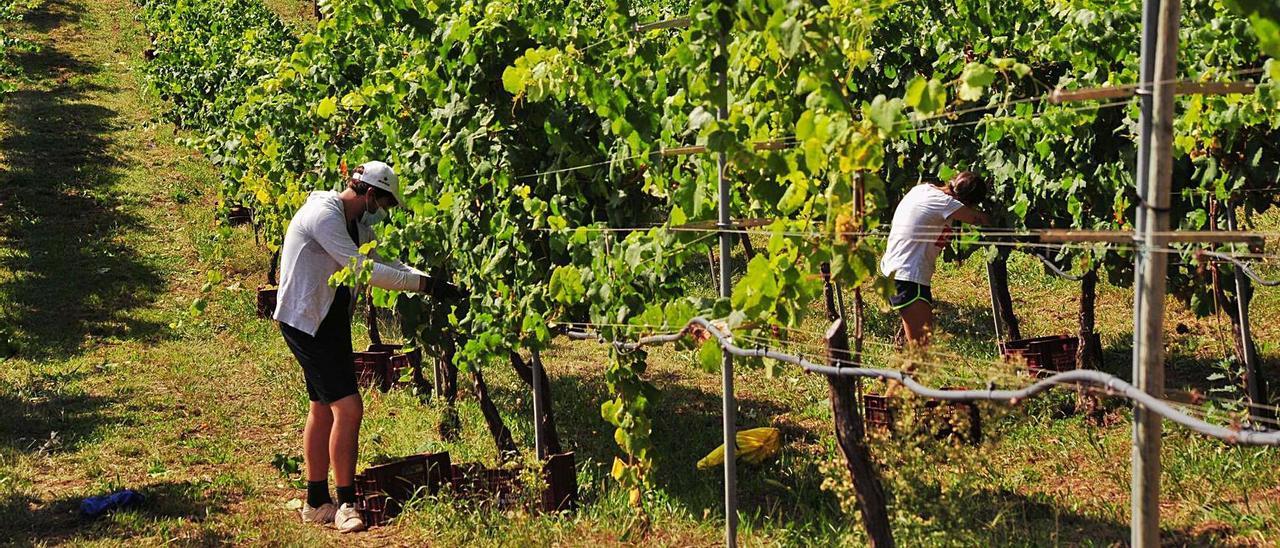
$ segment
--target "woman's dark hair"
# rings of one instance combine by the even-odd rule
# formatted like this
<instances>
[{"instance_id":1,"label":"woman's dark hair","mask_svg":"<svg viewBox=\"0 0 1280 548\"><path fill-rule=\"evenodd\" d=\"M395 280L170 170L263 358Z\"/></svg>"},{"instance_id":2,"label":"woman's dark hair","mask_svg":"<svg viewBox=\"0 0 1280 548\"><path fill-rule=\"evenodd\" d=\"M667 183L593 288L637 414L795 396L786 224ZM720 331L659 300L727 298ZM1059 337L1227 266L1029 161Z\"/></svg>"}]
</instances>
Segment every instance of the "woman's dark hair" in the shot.
<instances>
[{"instance_id":1,"label":"woman's dark hair","mask_svg":"<svg viewBox=\"0 0 1280 548\"><path fill-rule=\"evenodd\" d=\"M970 171L965 171L957 174L947 183L948 187L955 198L967 205L972 206L981 202L987 196L989 189L986 181L975 173Z\"/></svg>"}]
</instances>

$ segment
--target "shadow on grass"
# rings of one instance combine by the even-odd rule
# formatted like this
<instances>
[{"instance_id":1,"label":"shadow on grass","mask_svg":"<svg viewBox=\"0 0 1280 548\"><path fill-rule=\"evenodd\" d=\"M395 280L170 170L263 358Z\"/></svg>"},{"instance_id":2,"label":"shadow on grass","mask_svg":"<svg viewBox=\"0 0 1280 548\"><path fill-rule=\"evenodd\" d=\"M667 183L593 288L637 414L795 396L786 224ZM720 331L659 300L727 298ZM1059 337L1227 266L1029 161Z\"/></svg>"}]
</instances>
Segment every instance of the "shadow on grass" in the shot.
<instances>
[{"instance_id":1,"label":"shadow on grass","mask_svg":"<svg viewBox=\"0 0 1280 548\"><path fill-rule=\"evenodd\" d=\"M23 24L40 33L46 33L61 26L80 22L82 9L77 6L73 6L62 0L44 2L42 8L33 10L23 17Z\"/></svg>"},{"instance_id":2,"label":"shadow on grass","mask_svg":"<svg viewBox=\"0 0 1280 548\"><path fill-rule=\"evenodd\" d=\"M91 395L67 387L75 386L90 373L80 370L74 370L69 372L51 375L34 375L25 380L0 388L0 447L16 452L52 454L73 451L83 443L92 441L99 429L105 426L127 426L132 422L124 417L112 416L105 410L128 399L129 393L121 391L110 397Z\"/></svg>"},{"instance_id":3,"label":"shadow on grass","mask_svg":"<svg viewBox=\"0 0 1280 548\"><path fill-rule=\"evenodd\" d=\"M1128 544L1130 524L1074 512L1054 504L1053 500L1043 495L1027 495L1001 489L985 490L941 489L935 484L928 484L905 478L894 495L897 501L911 503L911 508L900 508L897 513L916 516L912 538L944 538L948 544L989 546L1024 545L1110 546ZM1212 531L1201 533L1165 529L1162 534L1165 546L1198 546L1211 545L1223 540Z\"/></svg>"},{"instance_id":4,"label":"shadow on grass","mask_svg":"<svg viewBox=\"0 0 1280 548\"><path fill-rule=\"evenodd\" d=\"M152 259L142 256L121 236L145 230L130 204L112 187L120 181L119 161L113 158L113 132L119 129L118 113L93 102L93 94L110 90L89 82L100 69L74 51L65 51L47 39L40 50L16 56L23 73L34 82L5 97L0 114L8 128L0 146L8 165L0 180L0 236L6 249L0 249L0 268L12 273L0 285L0 300L7 310L6 324L15 327L20 356L32 359L58 359L74 354L91 338L123 338L154 340L165 330L162 323L137 318L135 310L154 301L165 283ZM83 6L54 0L38 7L23 22L28 29L45 33L78 20Z\"/></svg>"},{"instance_id":5,"label":"shadow on grass","mask_svg":"<svg viewBox=\"0 0 1280 548\"><path fill-rule=\"evenodd\" d=\"M908 477L885 485L891 493L896 535L903 539L945 538L963 544L992 545L1027 544L1108 545L1127 542L1128 524L1077 512L1048 497L977 486L944 489L934 483L918 482ZM780 420L785 446L779 456L760 465L738 463L739 510L744 519L744 527L764 528L775 541L802 543L841 537L842 532L861 528L859 516L843 511L834 493L821 489L825 475L818 465L827 458L843 467L843 459L830 442L827 422L807 427ZM658 500L688 515L723 519L723 483L721 469L697 470L695 463L721 442L720 395L691 385L689 377L664 372L652 378L662 396L652 410L655 467L652 477L661 493ZM598 416L599 404L610 397L602 378L582 373L552 375L553 395L559 430L565 449L576 452L579 467L588 462L607 467L619 452L611 437L612 428ZM740 398L740 426L746 428L770 424L769 418L786 415L790 411L773 402L748 397ZM523 388L504 383L491 389L498 404L518 417L532 416L529 399ZM1184 531L1166 531L1166 539L1174 545L1201 545L1216 540ZM812 455L813 445L819 446L820 457ZM599 494L586 489L584 496ZM599 502L587 497L586 504ZM520 406L511 406L519 398Z\"/></svg>"},{"instance_id":6,"label":"shadow on grass","mask_svg":"<svg viewBox=\"0 0 1280 548\"><path fill-rule=\"evenodd\" d=\"M698 388L689 377L663 372L650 376L661 397L651 405L654 469L651 476L666 502L691 515L723 516L723 476L719 467L698 471L697 462L722 443L721 394ZM784 448L778 457L759 465L739 463L738 489L741 513L759 524L823 528L823 524L841 518L838 502L833 495L820 489L823 479L815 464L786 443L815 444L823 432L813 432L788 421L773 421L791 411L778 403L739 392L739 424L742 429L773 425L783 430ZM552 363L552 396L559 435L566 451L574 451L579 465L589 462L606 467L621 453L613 439L613 427L600 417L600 405L611 398L602 375L556 374ZM532 417L531 399L521 386L494 383L491 389L496 403L518 417ZM597 494L587 490L582 493L587 497ZM511 406L519 398L520 406Z\"/></svg>"},{"instance_id":7,"label":"shadow on grass","mask_svg":"<svg viewBox=\"0 0 1280 548\"><path fill-rule=\"evenodd\" d=\"M228 506L207 483L186 481L157 483L136 488L146 499L139 507L119 511L92 520L82 516L79 508L83 497L79 495L44 501L28 496L16 496L0 502L0 510L7 518L0 522L0 544L24 546L107 541L134 536L149 529L162 528L168 540L179 540L182 544L203 546L226 545L232 538L210 528L193 526L223 511Z\"/></svg>"}]
</instances>

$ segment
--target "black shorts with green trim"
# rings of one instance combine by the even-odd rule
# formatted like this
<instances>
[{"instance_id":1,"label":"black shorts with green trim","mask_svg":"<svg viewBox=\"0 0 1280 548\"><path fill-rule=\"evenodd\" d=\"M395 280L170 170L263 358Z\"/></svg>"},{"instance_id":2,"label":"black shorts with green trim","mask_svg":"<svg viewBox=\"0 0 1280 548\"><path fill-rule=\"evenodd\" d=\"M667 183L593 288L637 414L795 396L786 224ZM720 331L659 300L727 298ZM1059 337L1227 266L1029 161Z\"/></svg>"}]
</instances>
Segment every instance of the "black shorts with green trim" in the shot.
<instances>
[{"instance_id":1,"label":"black shorts with green trim","mask_svg":"<svg viewBox=\"0 0 1280 548\"><path fill-rule=\"evenodd\" d=\"M897 293L890 298L890 304L894 310L901 310L920 300L933 306L933 299L930 286L923 285L915 282L900 280L894 280Z\"/></svg>"}]
</instances>

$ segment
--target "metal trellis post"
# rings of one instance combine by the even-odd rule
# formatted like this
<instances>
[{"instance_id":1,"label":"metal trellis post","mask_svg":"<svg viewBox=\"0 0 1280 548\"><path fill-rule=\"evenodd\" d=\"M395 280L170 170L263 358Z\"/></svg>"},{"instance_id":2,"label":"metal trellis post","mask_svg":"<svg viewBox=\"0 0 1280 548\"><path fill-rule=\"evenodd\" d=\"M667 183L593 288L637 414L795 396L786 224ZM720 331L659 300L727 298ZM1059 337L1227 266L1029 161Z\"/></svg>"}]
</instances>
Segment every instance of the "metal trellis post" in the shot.
<instances>
[{"instance_id":1,"label":"metal trellis post","mask_svg":"<svg viewBox=\"0 0 1280 548\"><path fill-rule=\"evenodd\" d=\"M724 493L726 520L725 529L725 545L730 548L736 548L737 516L736 478L736 401L734 393L733 362L730 352L723 352L722 364L724 463ZM733 234L727 231L731 226L731 185L727 170L727 154L722 151L717 155L718 193L718 220L720 251L719 295L723 298L731 297L731 256L733 244ZM721 28L715 57L721 59L721 70L716 76L719 92L717 99L717 118L724 121L728 116L728 85L727 78L728 66L727 29Z\"/></svg>"},{"instance_id":2,"label":"metal trellis post","mask_svg":"<svg viewBox=\"0 0 1280 548\"><path fill-rule=\"evenodd\" d=\"M1145 0L1144 4L1143 63L1142 87L1151 99L1145 97L1142 122L1139 161L1147 163L1140 166L1137 182L1141 186L1137 236L1144 248L1136 260L1135 299L1134 381L1137 388L1157 398L1163 397L1164 381L1163 321L1168 257L1163 251L1167 248L1172 167L1172 140L1180 0ZM1160 544L1159 516L1161 416L1139 404L1134 407L1132 456L1131 515L1131 545L1138 547L1154 547ZM1154 14L1151 8L1153 3L1159 4Z\"/></svg>"}]
</instances>

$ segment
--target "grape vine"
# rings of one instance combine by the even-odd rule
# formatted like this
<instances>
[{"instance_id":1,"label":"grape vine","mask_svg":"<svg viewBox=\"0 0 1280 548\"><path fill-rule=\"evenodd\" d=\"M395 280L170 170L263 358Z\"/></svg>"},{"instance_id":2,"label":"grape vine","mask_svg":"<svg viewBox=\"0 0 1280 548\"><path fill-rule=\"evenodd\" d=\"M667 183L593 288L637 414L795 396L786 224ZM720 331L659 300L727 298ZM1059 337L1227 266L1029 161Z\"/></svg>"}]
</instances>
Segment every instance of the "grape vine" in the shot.
<instances>
[{"instance_id":1,"label":"grape vine","mask_svg":"<svg viewBox=\"0 0 1280 548\"><path fill-rule=\"evenodd\" d=\"M922 179L945 178L958 169L976 169L994 181L998 221L1010 228L1126 229L1138 200L1132 179L1137 108L1082 108L1039 100L1053 89L1136 84L1140 2L879 2L675 1L353 0L330 4L314 31L295 37L255 0L146 0L142 4L155 39L155 60L147 65L153 88L173 105L173 117L198 131L197 145L223 170L223 199L253 207L271 249L279 246L286 223L310 191L340 186L345 166L374 158L390 160L404 181L405 202L378 231L377 250L454 282L468 293L460 302L438 302L375 290L375 305L400 308L416 343L457 345L456 365L472 372L548 346L557 323L590 322L612 341L683 324L695 316L717 317L739 332L800 325L821 295L824 263L843 287L889 289L876 271L880 240L860 236L887 220L893 200ZM1278 66L1259 52L1274 47L1265 16L1232 14L1217 0L1186 1L1182 56L1186 79L1211 81L1249 79L1259 84L1251 95L1180 97L1176 218L1189 230L1223 221L1212 201L1258 213L1274 205L1275 194L1241 192L1274 186L1280 174L1276 142ZM651 402L661 396L645 378L645 354L612 349L605 375L614 397L600 408L621 451L612 472L639 506L652 485ZM688 283L688 275L715 245L706 235L671 228L714 219L717 196L716 152L730 158L734 217L769 217L768 242L742 268L729 299L712 298ZM1104 267L1113 283L1126 283L1129 255L1101 248L1065 250L1051 259L1089 271ZM1194 269L1175 272L1172 287L1206 312ZM719 368L721 347L710 340L691 347L708 370ZM678 14L690 18L687 28L636 31L637 25ZM992 247L975 233L961 238L961 256ZM663 150L702 145L710 154L670 155ZM858 196L867 197L865 215L854 214Z\"/></svg>"}]
</instances>

